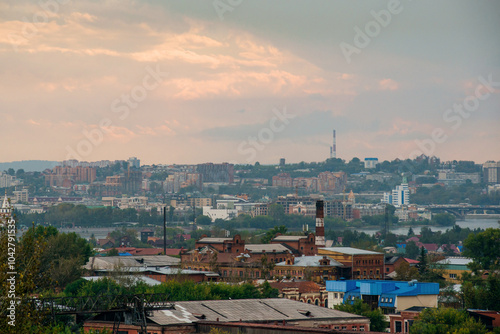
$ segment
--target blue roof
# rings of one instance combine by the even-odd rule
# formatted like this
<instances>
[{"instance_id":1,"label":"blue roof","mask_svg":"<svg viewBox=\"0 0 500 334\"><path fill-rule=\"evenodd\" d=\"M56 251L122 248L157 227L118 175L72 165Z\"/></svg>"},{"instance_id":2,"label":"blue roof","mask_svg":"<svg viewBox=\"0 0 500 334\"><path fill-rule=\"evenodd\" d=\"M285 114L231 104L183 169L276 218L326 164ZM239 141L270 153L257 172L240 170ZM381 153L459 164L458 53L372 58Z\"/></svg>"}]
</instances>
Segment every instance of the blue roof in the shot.
<instances>
[{"instance_id":1,"label":"blue roof","mask_svg":"<svg viewBox=\"0 0 500 334\"><path fill-rule=\"evenodd\" d=\"M397 281L363 280L346 280L344 281L326 281L326 290L328 291L350 293L357 293L359 289L359 295L376 295L380 296L384 295L399 296L436 295L439 294L439 283L427 283L415 282Z\"/></svg>"}]
</instances>

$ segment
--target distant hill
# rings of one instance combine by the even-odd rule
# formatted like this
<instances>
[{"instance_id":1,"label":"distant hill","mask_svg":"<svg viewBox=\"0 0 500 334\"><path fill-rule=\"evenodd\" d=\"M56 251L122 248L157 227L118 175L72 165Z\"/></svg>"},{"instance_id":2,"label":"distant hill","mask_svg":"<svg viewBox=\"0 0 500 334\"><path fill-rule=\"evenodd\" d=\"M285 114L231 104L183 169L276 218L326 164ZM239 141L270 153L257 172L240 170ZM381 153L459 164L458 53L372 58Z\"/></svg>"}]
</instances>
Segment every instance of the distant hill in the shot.
<instances>
[{"instance_id":1,"label":"distant hill","mask_svg":"<svg viewBox=\"0 0 500 334\"><path fill-rule=\"evenodd\" d=\"M51 169L60 163L57 161L35 160L20 161L8 162L0 163L0 171L5 171L12 167L16 171L19 169L24 169L25 172L42 171L48 168Z\"/></svg>"}]
</instances>

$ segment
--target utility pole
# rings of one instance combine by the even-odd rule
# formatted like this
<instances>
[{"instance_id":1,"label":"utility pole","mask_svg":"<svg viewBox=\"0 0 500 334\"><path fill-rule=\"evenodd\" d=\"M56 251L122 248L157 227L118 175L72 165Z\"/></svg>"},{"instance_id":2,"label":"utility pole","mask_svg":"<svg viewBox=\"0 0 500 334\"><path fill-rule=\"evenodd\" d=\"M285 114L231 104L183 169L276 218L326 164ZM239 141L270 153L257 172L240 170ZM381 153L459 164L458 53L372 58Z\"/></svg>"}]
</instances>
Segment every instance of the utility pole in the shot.
<instances>
[{"instance_id":1,"label":"utility pole","mask_svg":"<svg viewBox=\"0 0 500 334\"><path fill-rule=\"evenodd\" d=\"M164 239L163 243L164 249L164 255L166 255L166 221L166 206L164 206L163 209L163 233Z\"/></svg>"}]
</instances>

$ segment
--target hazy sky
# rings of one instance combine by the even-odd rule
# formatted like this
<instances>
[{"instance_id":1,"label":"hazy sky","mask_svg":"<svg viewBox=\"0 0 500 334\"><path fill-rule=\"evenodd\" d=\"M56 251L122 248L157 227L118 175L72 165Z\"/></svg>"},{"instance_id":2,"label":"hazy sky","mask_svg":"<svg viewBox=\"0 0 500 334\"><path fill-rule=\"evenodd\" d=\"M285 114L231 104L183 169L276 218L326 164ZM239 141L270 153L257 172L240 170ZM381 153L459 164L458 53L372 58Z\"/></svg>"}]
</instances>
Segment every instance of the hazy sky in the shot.
<instances>
[{"instance_id":1,"label":"hazy sky","mask_svg":"<svg viewBox=\"0 0 500 334\"><path fill-rule=\"evenodd\" d=\"M51 0L31 1L0 1L0 119L1 161L37 159L58 160L73 158L89 161L123 159L136 155L144 163L199 163L203 162L276 163L282 157L291 162L325 160L329 155L333 128L337 133L337 156L344 159L374 157L381 159L407 158L423 152L447 160L500 160L500 1L290 1L224 0L209 1Z\"/></svg>"}]
</instances>

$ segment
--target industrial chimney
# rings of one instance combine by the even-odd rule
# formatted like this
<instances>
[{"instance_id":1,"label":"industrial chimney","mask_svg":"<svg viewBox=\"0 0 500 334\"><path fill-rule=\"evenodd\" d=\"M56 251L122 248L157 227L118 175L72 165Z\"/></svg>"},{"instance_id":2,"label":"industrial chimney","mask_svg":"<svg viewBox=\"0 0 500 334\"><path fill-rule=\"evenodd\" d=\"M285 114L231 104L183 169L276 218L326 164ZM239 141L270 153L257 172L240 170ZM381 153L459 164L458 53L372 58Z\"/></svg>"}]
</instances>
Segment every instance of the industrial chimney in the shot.
<instances>
[{"instance_id":1,"label":"industrial chimney","mask_svg":"<svg viewBox=\"0 0 500 334\"><path fill-rule=\"evenodd\" d=\"M324 224L324 203L321 199L316 202L316 246L319 247L325 247L325 243Z\"/></svg>"}]
</instances>

